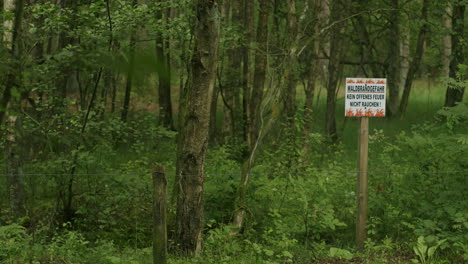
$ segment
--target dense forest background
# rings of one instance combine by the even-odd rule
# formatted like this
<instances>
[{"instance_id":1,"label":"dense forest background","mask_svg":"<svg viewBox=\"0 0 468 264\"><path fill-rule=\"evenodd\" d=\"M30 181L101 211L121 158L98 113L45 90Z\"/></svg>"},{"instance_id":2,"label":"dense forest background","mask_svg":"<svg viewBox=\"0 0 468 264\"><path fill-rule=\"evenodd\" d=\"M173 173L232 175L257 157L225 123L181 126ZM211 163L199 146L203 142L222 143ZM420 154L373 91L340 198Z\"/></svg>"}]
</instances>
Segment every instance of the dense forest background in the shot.
<instances>
[{"instance_id":1,"label":"dense forest background","mask_svg":"<svg viewBox=\"0 0 468 264\"><path fill-rule=\"evenodd\" d=\"M468 72L466 0L84 0L0 0L3 7L0 26L0 122L1 128L0 187L0 263L154 263L220 263L465 263L468 259L468 108L464 95ZM344 81L346 77L387 78L386 118L370 117L369 146L369 205L365 248L355 247L357 157L359 118L344 117ZM162 219L156 209L168 212L166 225ZM167 246L161 233L167 224Z\"/></svg>"}]
</instances>

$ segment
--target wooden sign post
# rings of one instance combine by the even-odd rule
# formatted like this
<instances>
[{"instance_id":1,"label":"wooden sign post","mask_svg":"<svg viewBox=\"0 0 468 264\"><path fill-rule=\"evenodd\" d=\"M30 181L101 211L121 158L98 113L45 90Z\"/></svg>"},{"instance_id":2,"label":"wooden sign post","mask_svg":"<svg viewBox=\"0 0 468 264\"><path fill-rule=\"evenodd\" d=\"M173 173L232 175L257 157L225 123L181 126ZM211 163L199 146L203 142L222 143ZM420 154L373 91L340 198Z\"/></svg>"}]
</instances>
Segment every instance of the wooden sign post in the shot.
<instances>
[{"instance_id":1,"label":"wooden sign post","mask_svg":"<svg viewBox=\"0 0 468 264\"><path fill-rule=\"evenodd\" d=\"M366 226L368 211L368 148L369 126L369 117L385 117L386 79L346 78L346 85L345 116L350 117L360 117L358 152L358 168L357 191L357 210L356 233L356 245L358 250L363 250L366 237Z\"/></svg>"}]
</instances>

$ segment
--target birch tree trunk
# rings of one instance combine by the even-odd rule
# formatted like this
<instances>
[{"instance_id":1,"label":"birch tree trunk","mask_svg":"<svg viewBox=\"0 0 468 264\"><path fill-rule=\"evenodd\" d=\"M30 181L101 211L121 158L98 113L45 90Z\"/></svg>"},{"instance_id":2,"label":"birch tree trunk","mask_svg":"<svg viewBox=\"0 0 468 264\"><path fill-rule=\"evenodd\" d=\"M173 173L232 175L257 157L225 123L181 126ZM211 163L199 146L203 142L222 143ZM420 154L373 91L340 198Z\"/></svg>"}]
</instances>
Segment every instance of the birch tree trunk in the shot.
<instances>
[{"instance_id":1,"label":"birch tree trunk","mask_svg":"<svg viewBox=\"0 0 468 264\"><path fill-rule=\"evenodd\" d=\"M7 62L11 65L11 69L6 75L6 84L2 96L0 100L0 124L2 123L5 117L5 114L12 95L12 89L18 86L18 79L20 75L13 71L19 70L18 55L18 37L21 26L24 2L24 0L3 0L3 10L9 12L14 13L13 19L7 19L3 21L3 26L4 30L3 35L3 42L7 51L9 52L9 58Z\"/></svg>"},{"instance_id":2,"label":"birch tree trunk","mask_svg":"<svg viewBox=\"0 0 468 264\"><path fill-rule=\"evenodd\" d=\"M454 4L453 8L452 23L453 29L452 42L451 40L452 48L452 53L449 72L449 77L458 80L456 81L461 81L457 76L457 72L461 63L466 63L463 58L467 58L464 55L464 42L464 15L466 7L463 3L463 0L457 0ZM455 106L457 102L461 102L463 100L464 92L464 87L456 85L450 84L449 85L446 92L445 106L450 107Z\"/></svg>"},{"instance_id":3,"label":"birch tree trunk","mask_svg":"<svg viewBox=\"0 0 468 264\"><path fill-rule=\"evenodd\" d=\"M7 63L11 66L6 75L5 89L1 100L0 109L0 125L4 118L8 107L9 115L7 121L7 132L5 145L6 163L8 179L7 192L9 194L10 208L14 219L18 218L24 213L25 205L23 178L20 142L21 138L19 132L21 129L21 117L17 115L20 106L20 102L19 98L12 98L12 90L15 89L19 92L21 84L21 66L19 62L19 56L18 43L22 20L24 2L21 0L4 0L4 10L15 14L12 20L4 20L4 31L3 40L5 47L9 53L9 57Z\"/></svg>"},{"instance_id":4,"label":"birch tree trunk","mask_svg":"<svg viewBox=\"0 0 468 264\"><path fill-rule=\"evenodd\" d=\"M208 139L210 108L215 82L217 64L219 27L217 1L211 0L198 0L196 6L196 24L194 34L194 51L191 63L191 81L188 86L183 92L181 106L181 125L177 156L177 164L176 173L179 179L176 183L179 188L177 200L176 225L176 239L183 254L195 253L196 257L200 253L201 247L204 212L204 168Z\"/></svg>"},{"instance_id":5,"label":"birch tree trunk","mask_svg":"<svg viewBox=\"0 0 468 264\"><path fill-rule=\"evenodd\" d=\"M452 30L452 7L450 3L451 2L447 3L446 11L443 18L444 23L444 27L447 31L444 35L442 39L442 55L441 59L442 63L442 76L445 77L449 77L450 67L451 43L451 35L450 31Z\"/></svg>"}]
</instances>

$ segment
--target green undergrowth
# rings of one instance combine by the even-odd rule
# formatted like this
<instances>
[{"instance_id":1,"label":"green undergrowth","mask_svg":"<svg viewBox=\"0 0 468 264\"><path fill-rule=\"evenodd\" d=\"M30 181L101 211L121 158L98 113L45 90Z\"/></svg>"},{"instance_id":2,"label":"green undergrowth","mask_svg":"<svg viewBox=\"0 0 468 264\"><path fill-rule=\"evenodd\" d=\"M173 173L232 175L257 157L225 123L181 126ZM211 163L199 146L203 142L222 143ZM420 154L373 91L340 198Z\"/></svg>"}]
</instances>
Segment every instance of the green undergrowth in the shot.
<instances>
[{"instance_id":1,"label":"green undergrowth","mask_svg":"<svg viewBox=\"0 0 468 264\"><path fill-rule=\"evenodd\" d=\"M205 225L202 255L197 258L185 258L177 256L173 239L175 210L171 202L168 209L168 223L170 254L169 263L390 263L417 263L428 264L463 263L468 260L468 201L467 197L468 109L465 103L446 110L436 105L418 119L416 113L425 109L414 100L414 113L402 119L372 121L369 146L369 217L365 250L357 253L354 245L356 169L355 135L351 136L357 125L352 119L348 121L341 141L333 146L318 130L310 134L311 148L307 154L303 153L302 118L298 112L295 127L282 129L283 134L271 133L261 147L256 163L251 172L246 204L247 212L246 225L237 236L232 236L231 220L245 146L233 143L210 147L207 158L205 184ZM152 184L151 175L155 164L164 165L169 183L168 192L170 202L174 179L175 133L159 127L153 115L138 112L126 125L116 118L93 119L85 135L66 134L52 122L39 128L32 122L24 121L31 133L24 136L43 143L34 158L25 163L25 177L28 202L26 216L15 222L10 219L7 209L0 213L0 263L151 263ZM73 180L73 220L64 224L60 221L62 204L58 198L64 192L71 177L68 170L73 163L75 152L78 164ZM80 115L69 114L65 126L78 126ZM49 140L40 141L46 133ZM9 207L3 200L2 208Z\"/></svg>"}]
</instances>

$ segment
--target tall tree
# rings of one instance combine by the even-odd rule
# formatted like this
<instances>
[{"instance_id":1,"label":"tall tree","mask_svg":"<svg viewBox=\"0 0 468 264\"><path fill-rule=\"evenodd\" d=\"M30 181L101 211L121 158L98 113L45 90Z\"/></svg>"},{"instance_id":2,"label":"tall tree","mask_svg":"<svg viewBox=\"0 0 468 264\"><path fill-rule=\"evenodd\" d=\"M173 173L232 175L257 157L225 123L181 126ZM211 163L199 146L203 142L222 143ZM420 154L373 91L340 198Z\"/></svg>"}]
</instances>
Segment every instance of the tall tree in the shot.
<instances>
[{"instance_id":1,"label":"tall tree","mask_svg":"<svg viewBox=\"0 0 468 264\"><path fill-rule=\"evenodd\" d=\"M466 63L466 58L464 48L466 44L466 38L464 38L464 15L466 7L466 1L460 0L456 0L453 6L452 23L453 31L451 44L452 46L452 54L450 62L449 73L449 77L458 80L457 73L459 68L462 63ZM457 102L462 102L464 93L464 88L460 85L449 84L446 93L445 102L445 106L450 107L455 106Z\"/></svg>"},{"instance_id":2,"label":"tall tree","mask_svg":"<svg viewBox=\"0 0 468 264\"><path fill-rule=\"evenodd\" d=\"M9 103L12 96L12 90L18 88L18 79L20 75L15 71L19 69L18 57L19 35L23 18L23 12L24 0L3 0L3 9L6 11L14 14L13 19L5 19L3 22L4 33L3 31L3 41L9 57L7 63L10 64L9 70L6 75L6 82L2 97L0 100L0 124L2 123Z\"/></svg>"},{"instance_id":3,"label":"tall tree","mask_svg":"<svg viewBox=\"0 0 468 264\"><path fill-rule=\"evenodd\" d=\"M7 73L5 86L0 106L0 125L7 112L7 107L9 113L7 125L7 134L5 147L8 179L7 191L9 195L10 207L14 218L20 217L24 211L24 191L22 166L21 149L19 145L20 138L19 131L21 131L21 118L18 114L20 106L20 98L16 96L11 97L13 93L19 94L21 86L21 78L22 72L20 60L19 37L23 16L24 0L4 0L3 5L4 10L14 14L13 18L4 20L4 29L3 42L8 53L8 60L9 68Z\"/></svg>"},{"instance_id":4,"label":"tall tree","mask_svg":"<svg viewBox=\"0 0 468 264\"><path fill-rule=\"evenodd\" d=\"M160 61L160 64L158 68L158 75L159 81L158 85L159 97L159 121L161 125L169 129L174 129L172 111L171 88L171 76L170 61L169 44L169 40L165 39L161 31L159 29L156 35L156 53L157 57ZM159 10L156 14L156 18L163 24L165 19L163 10Z\"/></svg>"},{"instance_id":5,"label":"tall tree","mask_svg":"<svg viewBox=\"0 0 468 264\"><path fill-rule=\"evenodd\" d=\"M178 192L177 201L176 226L176 239L180 246L181 251L186 254L192 252L197 256L201 249L201 239L203 227L204 209L204 168L208 139L210 108L216 75L218 47L219 43L218 33L219 27L217 1L211 0L197 0L196 5L196 23L194 33L194 49L191 64L191 73L190 82L183 92L181 106L181 125L178 144L176 173L178 178L176 185L180 188Z\"/></svg>"},{"instance_id":6,"label":"tall tree","mask_svg":"<svg viewBox=\"0 0 468 264\"><path fill-rule=\"evenodd\" d=\"M126 83L124 100L121 115L121 120L125 122L127 121L128 112L129 112L131 92L133 84L134 70L135 53L136 43L136 31L137 25L133 25L131 31L130 35L129 52L129 61L128 63ZM133 0L132 4L134 8L135 8L137 4L137 0Z\"/></svg>"},{"instance_id":7,"label":"tall tree","mask_svg":"<svg viewBox=\"0 0 468 264\"><path fill-rule=\"evenodd\" d=\"M424 45L429 26L428 23L428 11L430 0L424 0L421 11L421 18L422 24L419 30L416 46L415 52L411 62L409 68L404 87L404 89L399 109L399 114L404 115L406 111L408 103L413 81L416 74L419 70L424 50Z\"/></svg>"},{"instance_id":8,"label":"tall tree","mask_svg":"<svg viewBox=\"0 0 468 264\"><path fill-rule=\"evenodd\" d=\"M394 116L398 113L398 109L400 89L401 70L400 65L401 65L400 58L400 49L399 45L395 45L395 43L400 43L400 19L399 0L391 0L391 7L389 23L390 23L389 46L389 52L388 87L389 91L388 106L388 117Z\"/></svg>"},{"instance_id":9,"label":"tall tree","mask_svg":"<svg viewBox=\"0 0 468 264\"><path fill-rule=\"evenodd\" d=\"M220 81L220 94L223 100L224 105L223 114L223 133L227 139L233 139L244 132L239 133L238 124L239 119L238 116L242 111L240 110L241 106L239 94L242 83L241 84L242 69L241 71L242 57L238 55L242 53L242 48L239 39L229 42L225 48L227 49L227 66L225 72L225 80L222 84ZM229 24L229 27L237 31L239 30L242 24L242 1L223 1L226 6L229 2L229 8L231 11L231 16Z\"/></svg>"},{"instance_id":10,"label":"tall tree","mask_svg":"<svg viewBox=\"0 0 468 264\"><path fill-rule=\"evenodd\" d=\"M250 105L250 109L249 113L250 119L249 133L250 143L250 150L256 141L258 136L258 130L260 114L260 107L263 100L266 76L268 45L268 20L271 0L259 0L259 15L257 27L257 33L255 57L255 69Z\"/></svg>"},{"instance_id":11,"label":"tall tree","mask_svg":"<svg viewBox=\"0 0 468 264\"><path fill-rule=\"evenodd\" d=\"M330 49L328 69L327 95L325 119L326 121L326 133L334 142L338 139L337 135L335 111L336 107L336 90L338 83L340 73L342 69L341 60L342 55L343 35L344 23L339 21L341 17L345 14L346 7L344 6L347 0L331 0L331 19L330 23L334 24L330 32L330 41L331 45Z\"/></svg>"},{"instance_id":12,"label":"tall tree","mask_svg":"<svg viewBox=\"0 0 468 264\"><path fill-rule=\"evenodd\" d=\"M450 2L451 1L447 2L447 6L443 17L444 28L446 31L442 39L442 55L441 59L442 63L442 76L445 77L449 77L450 67L451 43L451 39L452 21L452 7Z\"/></svg>"},{"instance_id":13,"label":"tall tree","mask_svg":"<svg viewBox=\"0 0 468 264\"><path fill-rule=\"evenodd\" d=\"M244 0L244 28L246 35L247 40L244 44L243 51L243 98L243 124L244 138L248 145L251 145L252 140L250 137L249 128L251 125L251 117L249 112L251 97L252 83L251 85L252 77L252 72L253 58L251 50L252 43L254 42L255 36L255 27L254 23L255 19L255 0Z\"/></svg>"}]
</instances>

